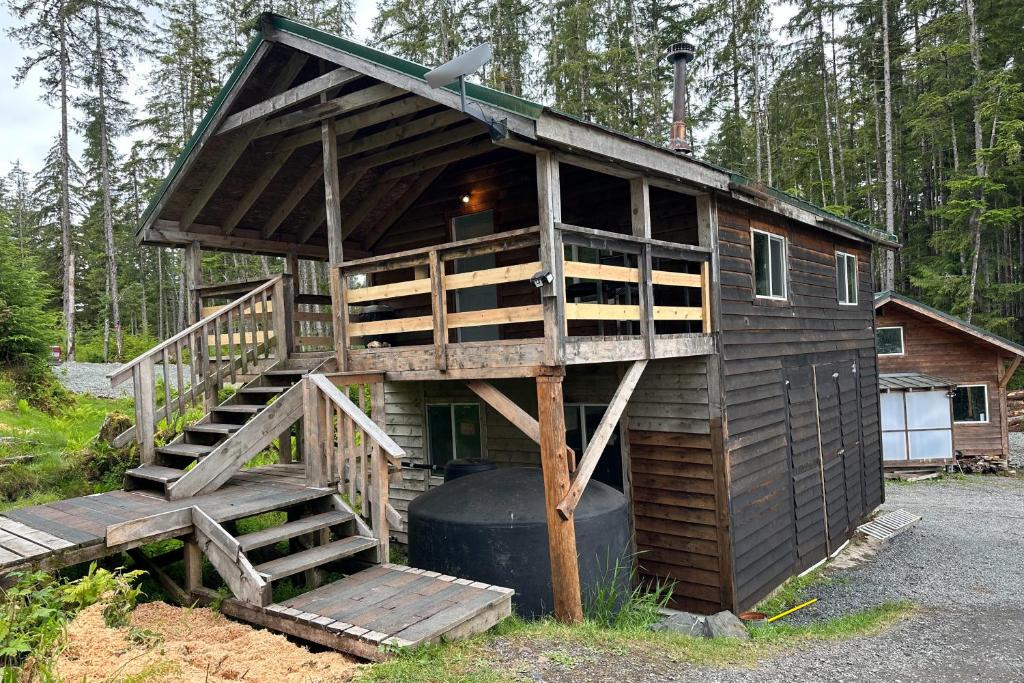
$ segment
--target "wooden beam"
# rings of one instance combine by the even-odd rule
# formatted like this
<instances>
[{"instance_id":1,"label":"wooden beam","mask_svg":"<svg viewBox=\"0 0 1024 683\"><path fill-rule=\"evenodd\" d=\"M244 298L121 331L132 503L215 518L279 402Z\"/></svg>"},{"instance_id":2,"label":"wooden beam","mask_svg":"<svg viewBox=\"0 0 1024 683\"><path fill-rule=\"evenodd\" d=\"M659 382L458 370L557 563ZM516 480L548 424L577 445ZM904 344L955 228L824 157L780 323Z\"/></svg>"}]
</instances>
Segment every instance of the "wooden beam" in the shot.
<instances>
[{"instance_id":1,"label":"wooden beam","mask_svg":"<svg viewBox=\"0 0 1024 683\"><path fill-rule=\"evenodd\" d=\"M487 381L481 380L470 380L466 382L467 387L504 417L534 442L540 444L541 440L541 431L538 421L522 408Z\"/></svg>"},{"instance_id":2,"label":"wooden beam","mask_svg":"<svg viewBox=\"0 0 1024 683\"><path fill-rule=\"evenodd\" d=\"M382 174L380 179L384 181L406 176L482 154L494 150L495 146L488 137L475 142L454 146L437 153L420 158L392 167Z\"/></svg>"},{"instance_id":3,"label":"wooden beam","mask_svg":"<svg viewBox=\"0 0 1024 683\"><path fill-rule=\"evenodd\" d=\"M354 165L360 168L371 168L403 160L413 156L467 140L483 133L480 124L475 121L441 132L358 159Z\"/></svg>"},{"instance_id":4,"label":"wooden beam","mask_svg":"<svg viewBox=\"0 0 1024 683\"><path fill-rule=\"evenodd\" d=\"M303 257L318 260L325 260L327 255L326 248L322 246L300 245L273 240L263 239L258 231L244 230L236 230L232 236L219 234L219 229L215 232L195 232L196 224L191 232L185 232L178 229L176 221L158 220L151 230L148 239L143 243L182 247L193 241L199 242L204 249L208 249L260 254L277 255L295 253ZM351 255L356 258L360 252L357 248ZM215 226L203 226L207 230ZM362 251L362 256L368 255Z\"/></svg>"},{"instance_id":5,"label":"wooden beam","mask_svg":"<svg viewBox=\"0 0 1024 683\"><path fill-rule=\"evenodd\" d=\"M568 492L557 506L558 513L566 520L571 519L574 512L610 438L616 428L623 413L647 365L647 360L640 360L633 363L623 377L597 428L591 436Z\"/></svg>"},{"instance_id":6,"label":"wooden beam","mask_svg":"<svg viewBox=\"0 0 1024 683\"><path fill-rule=\"evenodd\" d=\"M382 131L361 138L339 150L339 158L344 158L358 154L376 151L415 136L428 132L438 130L466 119L466 115L461 112L452 110L446 110L399 125L394 125Z\"/></svg>"},{"instance_id":7,"label":"wooden beam","mask_svg":"<svg viewBox=\"0 0 1024 683\"><path fill-rule=\"evenodd\" d=\"M1010 361L999 380L999 389L1006 389L1010 381L1021 363L1022 357L1018 355L1013 357Z\"/></svg>"},{"instance_id":8,"label":"wooden beam","mask_svg":"<svg viewBox=\"0 0 1024 683\"><path fill-rule=\"evenodd\" d=\"M374 247L387 231L423 194L427 189L447 167L447 165L441 165L425 171L411 184L396 201L392 202L388 211L369 228L362 243L367 252Z\"/></svg>"},{"instance_id":9,"label":"wooden beam","mask_svg":"<svg viewBox=\"0 0 1024 683\"><path fill-rule=\"evenodd\" d=\"M324 92L344 85L362 76L349 69L341 67L271 97L227 117L221 125L217 134L223 134L264 119L275 114L284 109L317 96Z\"/></svg>"},{"instance_id":10,"label":"wooden beam","mask_svg":"<svg viewBox=\"0 0 1024 683\"><path fill-rule=\"evenodd\" d=\"M259 133L260 137L281 133L292 129L335 117L350 111L371 106L403 94L401 90L385 84L379 84L319 103L298 111L282 115L268 120Z\"/></svg>"},{"instance_id":11,"label":"wooden beam","mask_svg":"<svg viewBox=\"0 0 1024 683\"><path fill-rule=\"evenodd\" d=\"M185 286L187 302L187 310L186 321L189 326L195 323L200 319L200 311L201 303L196 291L202 284L201 246L197 240L191 240L184 251Z\"/></svg>"},{"instance_id":12,"label":"wooden beam","mask_svg":"<svg viewBox=\"0 0 1024 683\"><path fill-rule=\"evenodd\" d=\"M339 368L344 371L348 369L347 364L348 306L345 300L345 284L338 270L344 259L342 224L341 223L341 192L338 167L336 123L334 119L328 119L321 122L321 129L326 221L327 225L328 258L329 268L329 286L331 299L333 344Z\"/></svg>"},{"instance_id":13,"label":"wooden beam","mask_svg":"<svg viewBox=\"0 0 1024 683\"><path fill-rule=\"evenodd\" d=\"M542 266L553 278L541 287L541 295L544 312L544 333L545 363L549 365L561 365L564 361L563 339L565 332L564 307L565 301L563 263L564 259L559 233L555 225L561 221L561 201L559 167L558 162L550 152L542 151L536 155L536 164L538 203L538 213L540 229L540 253Z\"/></svg>"},{"instance_id":14,"label":"wooden beam","mask_svg":"<svg viewBox=\"0 0 1024 683\"><path fill-rule=\"evenodd\" d=\"M292 150L276 151L268 157L260 174L249 186L245 194L236 204L222 226L224 234L230 235L244 216L261 195L271 181L291 156Z\"/></svg>"},{"instance_id":15,"label":"wooden beam","mask_svg":"<svg viewBox=\"0 0 1024 683\"><path fill-rule=\"evenodd\" d=\"M631 215L632 232L635 237L651 238L651 215L649 189L649 183L646 177L630 179Z\"/></svg>"},{"instance_id":16,"label":"wooden beam","mask_svg":"<svg viewBox=\"0 0 1024 683\"><path fill-rule=\"evenodd\" d=\"M226 176L232 169L239 158L260 130L258 125L249 130L240 132L219 155L219 160L213 171L208 176L179 220L182 229L187 231L198 215L216 192ZM270 85L270 92L276 92L289 86L308 59L308 55L301 53L294 53Z\"/></svg>"},{"instance_id":17,"label":"wooden beam","mask_svg":"<svg viewBox=\"0 0 1024 683\"><path fill-rule=\"evenodd\" d=\"M311 166L281 203L261 229L262 238L268 239L275 233L287 217L312 188L315 183L323 176L324 166L318 161Z\"/></svg>"},{"instance_id":18,"label":"wooden beam","mask_svg":"<svg viewBox=\"0 0 1024 683\"><path fill-rule=\"evenodd\" d=\"M436 103L419 97L408 97L403 99L374 107L365 111L340 117L336 121L336 131L339 136L357 131L364 128L405 116L436 106ZM282 139L278 145L278 149L290 149L321 142L320 130L313 129L292 134Z\"/></svg>"},{"instance_id":19,"label":"wooden beam","mask_svg":"<svg viewBox=\"0 0 1024 683\"><path fill-rule=\"evenodd\" d=\"M583 618L574 522L572 516L564 519L555 508L570 490L569 474L566 462L566 437L562 383L562 376L539 376L536 380L539 418L541 462L544 486L554 611L555 619L561 622L573 624L581 622Z\"/></svg>"},{"instance_id":20,"label":"wooden beam","mask_svg":"<svg viewBox=\"0 0 1024 683\"><path fill-rule=\"evenodd\" d=\"M378 184L364 197L360 200L357 206L347 214L341 228L342 239L347 238L363 221L371 212L380 208L381 203L386 203L398 183L397 179Z\"/></svg>"}]
</instances>

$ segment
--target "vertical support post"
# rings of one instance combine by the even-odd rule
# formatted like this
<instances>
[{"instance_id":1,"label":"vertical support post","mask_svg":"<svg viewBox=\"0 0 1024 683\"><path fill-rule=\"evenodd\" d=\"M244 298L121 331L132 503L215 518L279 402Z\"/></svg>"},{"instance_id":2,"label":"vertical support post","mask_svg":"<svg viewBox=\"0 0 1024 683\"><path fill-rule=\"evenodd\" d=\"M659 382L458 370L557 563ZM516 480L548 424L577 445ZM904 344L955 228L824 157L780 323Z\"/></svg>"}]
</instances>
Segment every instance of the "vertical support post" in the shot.
<instances>
[{"instance_id":1,"label":"vertical support post","mask_svg":"<svg viewBox=\"0 0 1024 683\"><path fill-rule=\"evenodd\" d=\"M184 542L184 587L190 597L194 597L203 586L202 579L202 552L200 547L196 540L194 535L190 535Z\"/></svg>"},{"instance_id":2,"label":"vertical support post","mask_svg":"<svg viewBox=\"0 0 1024 683\"><path fill-rule=\"evenodd\" d=\"M718 216L716 200L714 196L706 194L696 197L698 226L698 237L700 246L711 249L710 261L702 266L702 307L706 314L704 325L704 333L710 333L720 328L718 322L720 305L717 284L720 279L720 265Z\"/></svg>"},{"instance_id":3,"label":"vertical support post","mask_svg":"<svg viewBox=\"0 0 1024 683\"><path fill-rule=\"evenodd\" d=\"M347 371L347 350L345 342L345 329L347 325L347 305L344 300L343 284L338 268L343 263L343 233L340 208L340 187L338 163L336 122L332 117L321 122L321 131L323 154L326 217L328 246L329 278L332 305L332 322L334 342L340 371Z\"/></svg>"},{"instance_id":4,"label":"vertical support post","mask_svg":"<svg viewBox=\"0 0 1024 683\"><path fill-rule=\"evenodd\" d=\"M701 308L702 332L705 334L710 334L712 329L711 324L711 315L710 294L711 290L710 281L710 275L711 265L709 261L705 261L701 263Z\"/></svg>"},{"instance_id":5,"label":"vertical support post","mask_svg":"<svg viewBox=\"0 0 1024 683\"><path fill-rule=\"evenodd\" d=\"M154 403L153 362L151 357L147 356L133 369L133 376L136 420L136 434L140 449L140 459L142 464L152 464L155 460L154 423Z\"/></svg>"},{"instance_id":6,"label":"vertical support post","mask_svg":"<svg viewBox=\"0 0 1024 683\"><path fill-rule=\"evenodd\" d=\"M322 412L319 408L321 399L319 392L308 377L303 379L303 436L302 443L306 482L308 486L318 487L325 486L323 474L323 441L320 437L320 419Z\"/></svg>"},{"instance_id":7,"label":"vertical support post","mask_svg":"<svg viewBox=\"0 0 1024 683\"><path fill-rule=\"evenodd\" d=\"M272 308L271 317L275 338L274 342L276 354L276 360L279 362L288 358L290 354L289 336L289 329L291 321L290 311L287 304L288 298L285 294L286 284L290 282L290 276L284 274L277 284L272 288L271 297L271 304Z\"/></svg>"},{"instance_id":8,"label":"vertical support post","mask_svg":"<svg viewBox=\"0 0 1024 683\"><path fill-rule=\"evenodd\" d=\"M373 467L372 479L375 493L372 510L372 527L379 542L378 551L378 562L383 564L390 561L389 540L389 526L387 518L387 508L389 501L389 479L388 462L379 443L373 440L372 447L371 460ZM370 385L371 397L371 417L381 430L385 430L385 392L383 382L375 382ZM366 437L365 431L363 435L364 441ZM362 385L359 385L362 392Z\"/></svg>"},{"instance_id":9,"label":"vertical support post","mask_svg":"<svg viewBox=\"0 0 1024 683\"><path fill-rule=\"evenodd\" d=\"M192 325L200 319L201 302L198 295L197 288L201 286L202 279L201 268L201 250L199 241L192 241L184 248L184 266L187 312L187 325Z\"/></svg>"},{"instance_id":10,"label":"vertical support post","mask_svg":"<svg viewBox=\"0 0 1024 683\"><path fill-rule=\"evenodd\" d=\"M444 264L437 250L430 250L429 255L429 274L431 281L431 291L433 322L433 338L436 370L447 371L447 348L448 332L446 320L447 308L447 296L445 286Z\"/></svg>"},{"instance_id":11,"label":"vertical support post","mask_svg":"<svg viewBox=\"0 0 1024 683\"><path fill-rule=\"evenodd\" d=\"M541 460L544 484L545 500L552 582L554 614L557 620L564 623L579 623L582 619L582 604L573 515L565 520L555 508L569 491L570 483L566 457L566 436L564 414L562 376L538 376L536 380L537 390Z\"/></svg>"},{"instance_id":12,"label":"vertical support post","mask_svg":"<svg viewBox=\"0 0 1024 683\"><path fill-rule=\"evenodd\" d=\"M632 232L633 236L651 239L651 221L649 187L648 177L642 177L630 179L631 216Z\"/></svg>"},{"instance_id":13,"label":"vertical support post","mask_svg":"<svg viewBox=\"0 0 1024 683\"><path fill-rule=\"evenodd\" d=\"M651 359L655 358L655 338L654 303L652 277L653 267L650 243L644 243L641 247L641 252L638 257L639 263L639 317L640 331L643 338L646 358Z\"/></svg>"},{"instance_id":14,"label":"vertical support post","mask_svg":"<svg viewBox=\"0 0 1024 683\"><path fill-rule=\"evenodd\" d=\"M540 259L542 268L553 275L553 281L542 286L541 292L544 320L544 363L550 366L564 364L565 306L565 287L562 263L564 257L556 224L561 222L561 208L559 166L552 153L546 150L537 151L536 160L539 223L540 227Z\"/></svg>"}]
</instances>

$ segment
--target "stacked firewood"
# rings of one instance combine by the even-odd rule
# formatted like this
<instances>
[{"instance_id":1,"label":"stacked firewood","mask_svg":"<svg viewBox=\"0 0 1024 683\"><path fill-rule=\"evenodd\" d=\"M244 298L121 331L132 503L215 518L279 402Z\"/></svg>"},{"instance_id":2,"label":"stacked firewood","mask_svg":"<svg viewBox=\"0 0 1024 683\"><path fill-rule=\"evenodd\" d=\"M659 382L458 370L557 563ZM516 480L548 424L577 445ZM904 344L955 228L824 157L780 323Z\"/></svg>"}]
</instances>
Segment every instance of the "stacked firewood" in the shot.
<instances>
[{"instance_id":1,"label":"stacked firewood","mask_svg":"<svg viewBox=\"0 0 1024 683\"><path fill-rule=\"evenodd\" d=\"M1008 392L1008 420L1010 431L1024 431L1024 389L1022 389Z\"/></svg>"}]
</instances>

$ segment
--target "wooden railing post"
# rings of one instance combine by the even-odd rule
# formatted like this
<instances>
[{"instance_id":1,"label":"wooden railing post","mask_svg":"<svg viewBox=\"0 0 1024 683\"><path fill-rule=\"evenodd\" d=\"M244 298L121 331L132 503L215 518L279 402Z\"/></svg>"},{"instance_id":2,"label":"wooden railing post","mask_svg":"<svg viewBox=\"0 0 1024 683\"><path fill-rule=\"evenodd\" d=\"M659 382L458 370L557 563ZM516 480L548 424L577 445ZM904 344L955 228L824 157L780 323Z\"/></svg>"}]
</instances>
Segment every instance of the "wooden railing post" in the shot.
<instances>
[{"instance_id":1,"label":"wooden railing post","mask_svg":"<svg viewBox=\"0 0 1024 683\"><path fill-rule=\"evenodd\" d=\"M379 542L378 551L378 563L390 562L389 543L389 528L387 516L387 507L389 503L389 473L388 462L379 443L373 439L370 458L373 468L371 479L375 494L372 509L372 527ZM371 384L371 417L381 430L385 431L385 393L383 381ZM367 437L364 431L363 436L364 443Z\"/></svg>"},{"instance_id":2,"label":"wooden railing post","mask_svg":"<svg viewBox=\"0 0 1024 683\"><path fill-rule=\"evenodd\" d=\"M650 243L644 243L641 248L641 252L638 258L639 262L639 320L641 336L643 337L646 356L649 360L655 356L655 337L654 304L652 275L653 271L651 248Z\"/></svg>"},{"instance_id":3,"label":"wooden railing post","mask_svg":"<svg viewBox=\"0 0 1024 683\"><path fill-rule=\"evenodd\" d=\"M154 410L153 361L151 357L147 357L134 368L133 375L135 402L136 426L136 437L140 450L140 459L142 464L152 464L155 460L154 426Z\"/></svg>"},{"instance_id":4,"label":"wooden railing post","mask_svg":"<svg viewBox=\"0 0 1024 683\"><path fill-rule=\"evenodd\" d=\"M324 459L323 446L324 441L321 437L321 430L325 430L329 427L320 423L323 412L320 408L321 395L319 391L308 376L303 379L303 436L302 443L306 482L309 487L325 486L326 482L323 473L323 467Z\"/></svg>"},{"instance_id":5,"label":"wooden railing post","mask_svg":"<svg viewBox=\"0 0 1024 683\"><path fill-rule=\"evenodd\" d=\"M711 309L710 300L711 294L710 275L711 265L710 261L703 261L701 264L701 300L702 332L705 334L710 334L712 330Z\"/></svg>"},{"instance_id":6,"label":"wooden railing post","mask_svg":"<svg viewBox=\"0 0 1024 683\"><path fill-rule=\"evenodd\" d=\"M288 358L290 353L289 332L291 317L286 303L288 299L285 295L286 279L291 280L286 274L273 288L271 302L272 310L271 317L275 339L276 360L280 361ZM269 334L269 330L265 330L264 335Z\"/></svg>"},{"instance_id":7,"label":"wooden railing post","mask_svg":"<svg viewBox=\"0 0 1024 683\"><path fill-rule=\"evenodd\" d=\"M562 265L563 257L559 233L555 225L561 221L561 210L559 169L558 160L547 150L537 152L536 161L539 223L540 227L540 260L543 270L551 274L551 282L544 284L541 288L544 322L544 361L546 365L561 365L564 361L564 346L565 324L564 297L565 287Z\"/></svg>"},{"instance_id":8,"label":"wooden railing post","mask_svg":"<svg viewBox=\"0 0 1024 683\"><path fill-rule=\"evenodd\" d=\"M445 286L444 264L437 250L431 250L429 254L429 275L431 282L431 302L433 318L433 336L436 370L447 371L447 345L448 333L446 321L447 307L447 296Z\"/></svg>"}]
</instances>

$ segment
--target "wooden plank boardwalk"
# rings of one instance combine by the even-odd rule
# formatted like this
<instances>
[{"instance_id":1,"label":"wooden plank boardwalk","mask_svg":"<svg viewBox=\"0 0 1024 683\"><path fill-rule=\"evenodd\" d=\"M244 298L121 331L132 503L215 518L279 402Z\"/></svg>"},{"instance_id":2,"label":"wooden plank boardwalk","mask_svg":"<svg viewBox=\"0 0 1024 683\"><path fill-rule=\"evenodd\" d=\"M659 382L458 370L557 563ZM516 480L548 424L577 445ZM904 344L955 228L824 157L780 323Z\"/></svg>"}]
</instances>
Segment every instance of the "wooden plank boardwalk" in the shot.
<instances>
[{"instance_id":1,"label":"wooden plank boardwalk","mask_svg":"<svg viewBox=\"0 0 1024 683\"><path fill-rule=\"evenodd\" d=\"M375 661L386 657L390 647L408 647L445 638L452 639L483 632L511 613L512 590L405 566L386 564L373 566L277 604L260 607L234 599L224 601L221 610L232 617ZM148 518L196 506L219 523L306 503L331 494L331 489L306 487L302 464L274 465L242 471L214 493L171 502L146 491L113 491L0 513L0 578L12 571L30 568L54 569L104 557L162 538L178 537L191 532L191 528L157 517L160 523L150 528ZM108 545L107 529L138 522L145 531L133 535L130 540ZM203 588L197 599L210 599L210 591Z\"/></svg>"}]
</instances>

